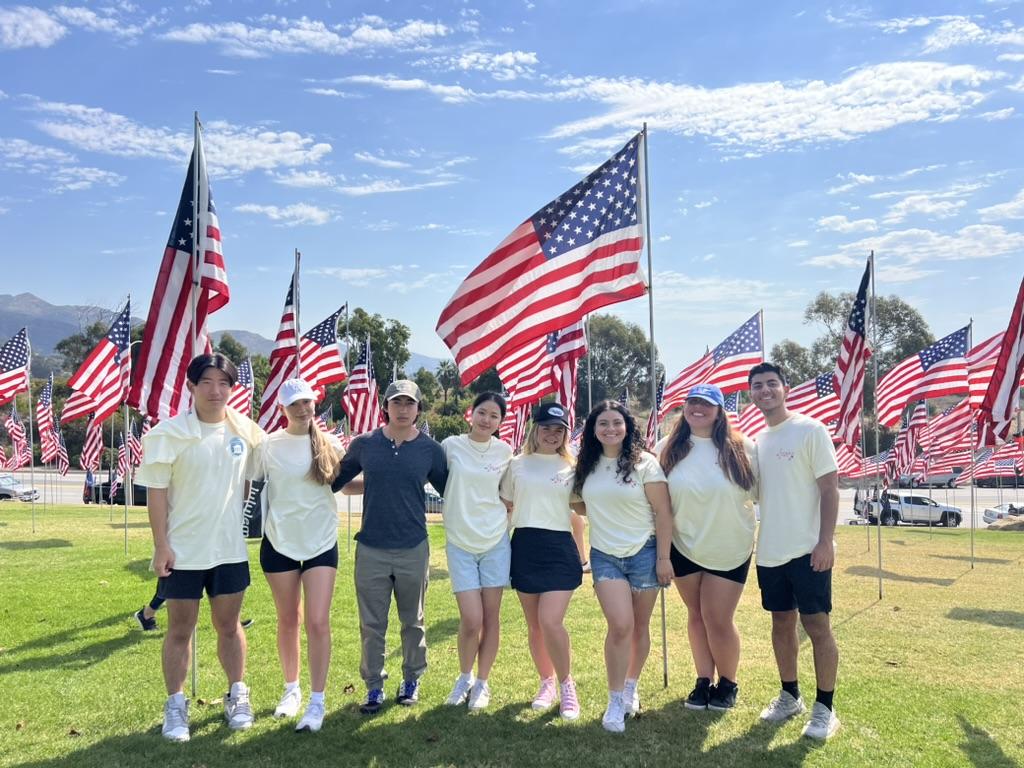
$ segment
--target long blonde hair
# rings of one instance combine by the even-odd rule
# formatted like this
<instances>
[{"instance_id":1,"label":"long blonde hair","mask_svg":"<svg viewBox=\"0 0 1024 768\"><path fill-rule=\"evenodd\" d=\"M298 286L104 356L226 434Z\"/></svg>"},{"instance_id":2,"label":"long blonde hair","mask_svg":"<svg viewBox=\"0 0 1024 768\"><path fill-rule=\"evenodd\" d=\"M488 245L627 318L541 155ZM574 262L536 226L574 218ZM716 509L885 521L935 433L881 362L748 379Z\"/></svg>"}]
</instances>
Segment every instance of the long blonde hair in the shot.
<instances>
[{"instance_id":1,"label":"long blonde hair","mask_svg":"<svg viewBox=\"0 0 1024 768\"><path fill-rule=\"evenodd\" d=\"M311 466L308 475L311 480L322 485L330 485L337 476L340 470L340 456L327 437L317 425L315 419L309 423L309 432L312 456Z\"/></svg>"},{"instance_id":2,"label":"long blonde hair","mask_svg":"<svg viewBox=\"0 0 1024 768\"><path fill-rule=\"evenodd\" d=\"M530 455L537 452L538 444L538 440L537 435L539 427L536 423L531 423L530 429L527 437L524 443L523 450L523 455ZM575 460L568 448L569 434L569 430L563 427L564 434L562 443L557 450L557 454L571 464L575 464Z\"/></svg>"}]
</instances>

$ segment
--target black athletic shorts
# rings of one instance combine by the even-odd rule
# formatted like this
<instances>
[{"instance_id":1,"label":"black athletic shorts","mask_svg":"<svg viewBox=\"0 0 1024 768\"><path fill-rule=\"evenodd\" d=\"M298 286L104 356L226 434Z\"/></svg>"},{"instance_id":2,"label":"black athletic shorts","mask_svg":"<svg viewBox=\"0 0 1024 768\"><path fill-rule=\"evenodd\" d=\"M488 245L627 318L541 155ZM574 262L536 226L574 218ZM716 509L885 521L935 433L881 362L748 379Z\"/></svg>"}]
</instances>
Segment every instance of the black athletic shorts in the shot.
<instances>
[{"instance_id":1,"label":"black athletic shorts","mask_svg":"<svg viewBox=\"0 0 1024 768\"><path fill-rule=\"evenodd\" d=\"M778 566L757 566L757 576L764 610L782 612L797 610L802 614L831 613L832 608L831 593L832 570L815 572L810 565L810 553Z\"/></svg>"},{"instance_id":2,"label":"black athletic shorts","mask_svg":"<svg viewBox=\"0 0 1024 768\"><path fill-rule=\"evenodd\" d=\"M168 577L158 578L157 596L165 600L172 599L200 600L204 590L210 598L243 592L250 584L249 562L244 562L221 564L209 569L193 570L173 569Z\"/></svg>"},{"instance_id":3,"label":"black athletic shorts","mask_svg":"<svg viewBox=\"0 0 1024 768\"><path fill-rule=\"evenodd\" d=\"M706 573L741 584L745 584L747 579L751 560L750 556L738 566L727 571L715 570L704 567L696 563L679 552L673 544L670 551L670 558L675 577L680 578L698 572Z\"/></svg>"},{"instance_id":4,"label":"black athletic shorts","mask_svg":"<svg viewBox=\"0 0 1024 768\"><path fill-rule=\"evenodd\" d=\"M259 558L261 567L264 573L277 573L295 571L303 572L316 567L329 567L337 569L339 560L339 551L337 543L327 550L305 561L297 561L282 554L275 549L266 536L263 537L261 545Z\"/></svg>"}]
</instances>

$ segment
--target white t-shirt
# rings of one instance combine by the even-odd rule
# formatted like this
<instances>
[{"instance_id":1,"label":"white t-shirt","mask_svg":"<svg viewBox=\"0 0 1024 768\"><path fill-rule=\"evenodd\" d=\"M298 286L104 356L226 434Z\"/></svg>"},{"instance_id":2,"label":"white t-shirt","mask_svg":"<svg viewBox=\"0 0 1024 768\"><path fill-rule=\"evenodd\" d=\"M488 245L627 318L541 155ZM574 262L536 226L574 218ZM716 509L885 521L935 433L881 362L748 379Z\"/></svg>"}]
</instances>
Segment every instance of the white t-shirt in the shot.
<instances>
[{"instance_id":1,"label":"white t-shirt","mask_svg":"<svg viewBox=\"0 0 1024 768\"><path fill-rule=\"evenodd\" d=\"M617 458L609 458L602 455L584 482L581 493L590 525L590 543L592 547L610 556L624 558L636 554L655 533L654 512L646 496L645 484L665 481L665 476L653 454L645 452L625 480L617 472Z\"/></svg>"},{"instance_id":2,"label":"white t-shirt","mask_svg":"<svg viewBox=\"0 0 1024 768\"><path fill-rule=\"evenodd\" d=\"M674 466L667 477L673 513L673 545L681 554L701 566L712 570L727 571L738 567L751 556L756 523L753 505L754 489L746 491L732 481L719 464L718 450L712 439L691 435L691 449L685 458ZM757 459L754 444L744 437L744 448L756 477Z\"/></svg>"},{"instance_id":3,"label":"white t-shirt","mask_svg":"<svg viewBox=\"0 0 1024 768\"><path fill-rule=\"evenodd\" d=\"M282 429L271 433L261 447L260 465L267 475L267 486L269 514L265 524L265 534L275 550L289 558L299 561L309 560L333 547L337 541L337 503L330 486L317 483L308 476L312 461L312 451L309 434L293 435ZM344 452L336 436L328 435L328 440L340 458Z\"/></svg>"},{"instance_id":4,"label":"white t-shirt","mask_svg":"<svg viewBox=\"0 0 1024 768\"><path fill-rule=\"evenodd\" d=\"M778 566L811 552L817 544L820 530L820 493L815 480L838 470L834 448L828 430L821 422L801 414L792 413L785 421L758 434L756 444L760 475L760 504L761 522L758 536L757 563L763 566Z\"/></svg>"},{"instance_id":5,"label":"white t-shirt","mask_svg":"<svg viewBox=\"0 0 1024 768\"><path fill-rule=\"evenodd\" d=\"M512 448L506 443L493 437L486 443L471 441L468 435L447 437L442 443L448 465L448 476L445 492L444 525L448 542L468 552L481 554L493 548L507 532L508 520L506 507L499 497L499 484L512 456Z\"/></svg>"},{"instance_id":6,"label":"white t-shirt","mask_svg":"<svg viewBox=\"0 0 1024 768\"><path fill-rule=\"evenodd\" d=\"M500 497L513 503L511 524L513 528L531 527L557 531L571 532L571 510L569 506L574 475L573 465L560 455L534 454L522 454L511 459L500 486Z\"/></svg>"},{"instance_id":7,"label":"white t-shirt","mask_svg":"<svg viewBox=\"0 0 1024 768\"><path fill-rule=\"evenodd\" d=\"M143 462L135 481L150 488L166 488L168 493L167 538L175 557L174 569L203 570L227 563L245 562L248 558L245 539L242 534L242 516L245 480L253 478L253 448L264 434L247 419L243 424L232 418L216 424L201 423L190 411L160 423L143 438Z\"/></svg>"}]
</instances>

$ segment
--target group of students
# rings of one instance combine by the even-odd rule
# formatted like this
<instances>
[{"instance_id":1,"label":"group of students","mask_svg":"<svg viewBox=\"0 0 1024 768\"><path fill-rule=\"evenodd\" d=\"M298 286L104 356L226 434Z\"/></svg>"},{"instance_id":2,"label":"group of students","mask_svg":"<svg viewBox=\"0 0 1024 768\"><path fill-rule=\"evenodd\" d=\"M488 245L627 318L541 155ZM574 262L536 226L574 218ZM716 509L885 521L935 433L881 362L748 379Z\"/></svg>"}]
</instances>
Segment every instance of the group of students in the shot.
<instances>
[{"instance_id":1,"label":"group of students","mask_svg":"<svg viewBox=\"0 0 1024 768\"><path fill-rule=\"evenodd\" d=\"M519 455L495 436L507 409L501 394L483 392L472 403L469 432L437 442L416 428L422 397L414 381L395 380L384 394L384 426L353 440L347 451L314 424L315 392L300 378L283 383L278 398L288 426L269 435L225 406L237 373L229 360L215 353L193 359L187 377L194 407L148 432L138 482L147 485L159 596L167 600L168 624L162 658L167 694L162 735L174 741L189 740L188 705L183 692L192 635L204 589L210 600L219 658L230 686L224 702L229 727L251 728L253 715L244 679L246 640L238 619L249 573L240 515L246 479L265 478L270 507L259 559L274 598L278 622L277 643L285 684L275 717L296 717L303 704L299 680L300 626L306 626L312 692L296 730L319 731L323 722L331 640L329 614L338 561L336 492L364 494L354 567L361 642L360 674L368 690L359 711L374 714L385 704L385 640L392 597L401 623L402 679L395 698L399 705L415 705L427 665L424 608L429 565L424 488L428 481L443 497L448 572L460 615L457 639L460 673L445 703L480 711L490 703L489 676L499 648L500 607L505 588L515 589L527 625L529 650L540 681L532 709L557 709L569 721L581 715L565 618L573 593L583 582L583 559L573 537L573 515L589 519L591 577L607 626L604 651L609 696L601 725L618 734L639 710L638 680L650 650L649 623L659 590L674 582L688 612L687 629L697 677L685 707L726 711L737 704L740 639L734 618L751 563L755 536L755 501L761 510L756 568L763 606L772 616L772 638L782 689L760 716L775 723L807 711L797 684L798 616L813 645L818 695L803 734L825 740L840 726L832 705L839 654L830 627L833 536L838 505L837 465L829 432L820 422L785 410L787 383L782 369L766 362L750 370L751 397L768 422L756 444L730 429L720 388L701 384L690 389L681 418L651 454L629 409L615 401L601 401L587 416L576 457L570 452L570 412L558 402L537 407L523 450Z\"/></svg>"}]
</instances>

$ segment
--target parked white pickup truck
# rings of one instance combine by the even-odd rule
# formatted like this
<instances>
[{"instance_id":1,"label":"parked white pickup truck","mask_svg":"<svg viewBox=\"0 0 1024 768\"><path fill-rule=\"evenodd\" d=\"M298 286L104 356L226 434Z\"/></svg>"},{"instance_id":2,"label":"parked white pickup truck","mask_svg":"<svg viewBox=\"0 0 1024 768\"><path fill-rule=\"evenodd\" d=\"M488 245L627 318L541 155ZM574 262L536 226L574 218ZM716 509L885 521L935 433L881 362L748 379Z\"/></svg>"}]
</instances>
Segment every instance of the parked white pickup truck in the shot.
<instances>
[{"instance_id":1,"label":"parked white pickup truck","mask_svg":"<svg viewBox=\"0 0 1024 768\"><path fill-rule=\"evenodd\" d=\"M867 519L870 524L877 524L880 517L882 525L893 526L902 523L956 527L961 524L963 517L962 509L940 504L925 496L902 492L888 492L889 509L884 511L880 502L867 499L858 502L854 509L860 517Z\"/></svg>"}]
</instances>

